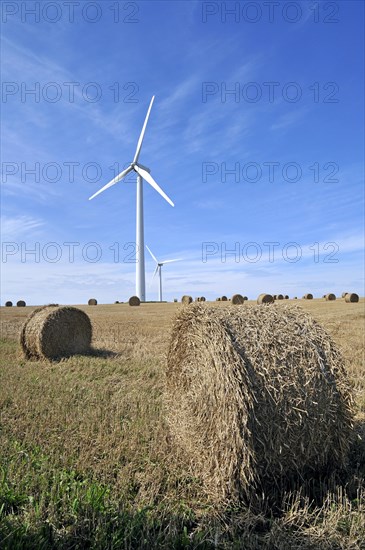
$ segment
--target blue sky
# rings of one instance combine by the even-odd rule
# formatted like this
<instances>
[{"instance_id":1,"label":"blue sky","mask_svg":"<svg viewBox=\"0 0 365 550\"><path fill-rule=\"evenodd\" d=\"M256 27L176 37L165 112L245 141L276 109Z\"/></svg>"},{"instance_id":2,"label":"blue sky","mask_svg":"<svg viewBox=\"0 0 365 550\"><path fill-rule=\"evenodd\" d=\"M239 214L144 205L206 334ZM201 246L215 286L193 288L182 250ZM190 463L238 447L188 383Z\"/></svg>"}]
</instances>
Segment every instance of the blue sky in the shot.
<instances>
[{"instance_id":1,"label":"blue sky","mask_svg":"<svg viewBox=\"0 0 365 550\"><path fill-rule=\"evenodd\" d=\"M81 2L68 4L63 2L2 2L2 11L2 226L1 301L24 299L30 304L59 303L83 303L92 296L102 303L128 299L135 291L135 267L132 248L135 240L135 179L133 175L89 202L87 198L114 177L116 168L131 162L150 99L156 95L139 161L150 167L154 178L175 203L174 209L145 183L145 241L159 259L180 258L184 260L163 268L164 298L170 300L185 293L209 298L239 292L254 299L260 292L283 293L298 297L310 290L318 297L327 292L355 291L363 295L364 238L363 103L364 6L362 2L281 2L271 6L266 2L114 2ZM151 281L154 264L146 254L147 299L157 299L157 280Z\"/></svg>"}]
</instances>

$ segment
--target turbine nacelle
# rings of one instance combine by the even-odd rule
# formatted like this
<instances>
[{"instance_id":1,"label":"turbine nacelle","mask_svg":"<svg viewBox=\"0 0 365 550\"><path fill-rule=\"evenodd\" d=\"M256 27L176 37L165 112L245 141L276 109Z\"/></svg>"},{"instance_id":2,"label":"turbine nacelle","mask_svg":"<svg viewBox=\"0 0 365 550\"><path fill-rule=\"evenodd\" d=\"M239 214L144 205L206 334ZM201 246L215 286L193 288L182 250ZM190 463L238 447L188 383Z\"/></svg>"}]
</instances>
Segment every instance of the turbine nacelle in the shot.
<instances>
[{"instance_id":1,"label":"turbine nacelle","mask_svg":"<svg viewBox=\"0 0 365 550\"><path fill-rule=\"evenodd\" d=\"M149 168L145 166L140 163L136 164L138 163L132 163L131 165L133 168L133 170L135 165L136 165L144 170L150 174L151 172L150 168Z\"/></svg>"}]
</instances>

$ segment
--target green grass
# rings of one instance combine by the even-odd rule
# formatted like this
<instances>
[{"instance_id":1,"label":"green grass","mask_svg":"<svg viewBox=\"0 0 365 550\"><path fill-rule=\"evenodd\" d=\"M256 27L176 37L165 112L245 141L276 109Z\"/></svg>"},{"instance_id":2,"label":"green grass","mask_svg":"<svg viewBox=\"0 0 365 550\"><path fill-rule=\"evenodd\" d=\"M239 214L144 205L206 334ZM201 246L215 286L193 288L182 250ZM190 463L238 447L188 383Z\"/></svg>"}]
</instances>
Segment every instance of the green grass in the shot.
<instances>
[{"instance_id":1,"label":"green grass","mask_svg":"<svg viewBox=\"0 0 365 550\"><path fill-rule=\"evenodd\" d=\"M101 484L73 470L63 469L38 449L23 448L18 442L9 440L7 449L3 449L0 491L0 540L2 549L9 549L74 548L106 549L113 548L188 548L190 543L187 533L191 526L191 518L181 510L180 518L176 517L176 525L181 522L179 532L168 533L170 520L161 506L159 510L149 507L135 509L128 501L118 501L112 487ZM187 520L184 525L184 514Z\"/></svg>"}]
</instances>

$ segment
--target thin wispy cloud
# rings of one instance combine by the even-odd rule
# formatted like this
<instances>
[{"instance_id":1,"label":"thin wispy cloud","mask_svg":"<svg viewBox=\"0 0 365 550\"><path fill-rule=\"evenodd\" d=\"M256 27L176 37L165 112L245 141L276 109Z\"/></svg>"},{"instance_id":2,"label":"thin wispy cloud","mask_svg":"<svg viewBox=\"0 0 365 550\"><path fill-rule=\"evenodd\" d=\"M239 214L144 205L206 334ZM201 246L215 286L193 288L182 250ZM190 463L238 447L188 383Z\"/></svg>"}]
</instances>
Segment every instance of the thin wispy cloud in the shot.
<instances>
[{"instance_id":1,"label":"thin wispy cloud","mask_svg":"<svg viewBox=\"0 0 365 550\"><path fill-rule=\"evenodd\" d=\"M30 237L39 236L40 232L39 231L45 224L44 220L38 218L34 218L26 215L19 215L11 217L9 216L3 215L1 219L1 229L2 241L17 241L25 237L29 238Z\"/></svg>"}]
</instances>

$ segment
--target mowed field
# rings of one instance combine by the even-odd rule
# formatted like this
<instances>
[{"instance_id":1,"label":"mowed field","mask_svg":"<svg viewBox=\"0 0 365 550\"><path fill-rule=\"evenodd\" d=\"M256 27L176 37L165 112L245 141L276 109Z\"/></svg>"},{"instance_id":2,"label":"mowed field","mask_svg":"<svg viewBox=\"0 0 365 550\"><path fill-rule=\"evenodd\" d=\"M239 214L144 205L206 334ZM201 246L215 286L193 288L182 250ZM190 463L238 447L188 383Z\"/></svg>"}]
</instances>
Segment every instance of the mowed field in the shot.
<instances>
[{"instance_id":1,"label":"mowed field","mask_svg":"<svg viewBox=\"0 0 365 550\"><path fill-rule=\"evenodd\" d=\"M52 362L28 361L23 358L19 344L19 332L26 317L34 308L1 308L0 415L0 548L19 549L60 548L64 549L193 548L292 549L365 550L365 428L364 299L357 303L346 303L341 299L331 302L319 300L284 300L268 307L281 307L289 302L311 313L326 329L341 350L353 389L356 432L352 444L348 469L317 491L321 496L314 501L298 490L287 497L278 509L258 512L244 507L218 511L203 493L200 480L191 476L185 457L175 453L164 418L163 393L171 325L174 316L182 306L178 303L146 304L134 308L126 304L78 306L90 316L93 327L93 353ZM253 301L234 307L228 302L211 302L215 308L252 307Z\"/></svg>"}]
</instances>

